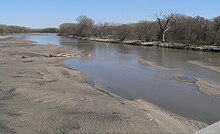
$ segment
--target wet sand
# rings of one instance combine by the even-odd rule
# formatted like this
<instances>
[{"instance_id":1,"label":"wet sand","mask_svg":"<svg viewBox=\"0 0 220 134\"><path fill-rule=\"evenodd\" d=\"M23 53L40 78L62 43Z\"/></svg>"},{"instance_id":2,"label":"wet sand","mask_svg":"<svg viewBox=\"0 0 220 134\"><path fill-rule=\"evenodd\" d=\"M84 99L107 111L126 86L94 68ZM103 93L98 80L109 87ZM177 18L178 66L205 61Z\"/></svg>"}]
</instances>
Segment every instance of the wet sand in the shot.
<instances>
[{"instance_id":1,"label":"wet sand","mask_svg":"<svg viewBox=\"0 0 220 134\"><path fill-rule=\"evenodd\" d=\"M200 79L197 79L196 84L201 92L205 93L206 94L211 96L220 97L220 84L209 81L204 80Z\"/></svg>"},{"instance_id":2,"label":"wet sand","mask_svg":"<svg viewBox=\"0 0 220 134\"><path fill-rule=\"evenodd\" d=\"M161 66L153 62L145 60L146 59L140 58L138 60L139 63L145 66L146 66L159 69L164 70L171 70L173 69L163 66Z\"/></svg>"},{"instance_id":3,"label":"wet sand","mask_svg":"<svg viewBox=\"0 0 220 134\"><path fill-rule=\"evenodd\" d=\"M63 65L63 60L68 59L63 57L48 57L50 54L55 55L68 52L74 54L80 53L75 50L68 50L64 48L53 45L39 46L30 45L30 46L11 46L6 46L0 47L0 108L0 133L6 134L11 133L16 133L20 134L27 133L109 133L192 133L206 126L204 123L181 117L142 100L130 101L113 94L105 92L105 90L90 86L86 81L86 77L81 72L69 68ZM22 42L25 40L21 40L17 42Z\"/></svg>"},{"instance_id":4,"label":"wet sand","mask_svg":"<svg viewBox=\"0 0 220 134\"><path fill-rule=\"evenodd\" d=\"M196 77L196 81L195 83L198 87L200 91L206 94L211 96L220 97L220 84L215 82L205 80L197 78ZM204 63L197 61L187 61L192 64L193 64L209 69L217 72L220 73L220 67L208 65Z\"/></svg>"},{"instance_id":5,"label":"wet sand","mask_svg":"<svg viewBox=\"0 0 220 134\"><path fill-rule=\"evenodd\" d=\"M187 61L192 64L193 64L206 68L220 73L220 67L208 65L202 62L196 61Z\"/></svg>"},{"instance_id":6,"label":"wet sand","mask_svg":"<svg viewBox=\"0 0 220 134\"><path fill-rule=\"evenodd\" d=\"M219 97L220 97L220 84L210 81L205 80L198 78L188 78L187 76L177 75L173 78L177 81L189 84L189 85L193 85L198 86L198 89L205 94L212 96ZM143 65L159 69L164 70L171 70L171 68L169 68L157 65L158 64L140 58L139 60L138 58L139 63L141 63ZM196 61L188 61L189 63L197 65L214 71L219 72L220 72L220 68L219 67L207 65L203 63ZM174 68L173 70L175 70Z\"/></svg>"}]
</instances>

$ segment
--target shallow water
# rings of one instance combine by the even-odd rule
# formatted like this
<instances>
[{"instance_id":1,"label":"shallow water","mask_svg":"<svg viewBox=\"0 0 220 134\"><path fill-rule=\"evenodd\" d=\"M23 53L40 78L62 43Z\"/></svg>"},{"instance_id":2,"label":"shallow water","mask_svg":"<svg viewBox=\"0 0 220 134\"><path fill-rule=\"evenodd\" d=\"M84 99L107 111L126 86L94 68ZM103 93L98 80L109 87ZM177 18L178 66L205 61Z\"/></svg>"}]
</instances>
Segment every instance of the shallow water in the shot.
<instances>
[{"instance_id":1,"label":"shallow water","mask_svg":"<svg viewBox=\"0 0 220 134\"><path fill-rule=\"evenodd\" d=\"M220 120L220 99L203 94L198 89L198 87L193 84L194 77L216 82L220 82L220 73L185 62L193 60L204 62L210 65L220 66L220 53L204 52L171 49L151 47L129 46L118 44L99 43L81 40L78 40L61 37L54 35L49 36L23 36L23 38L31 40L41 44L54 44L85 51L92 54L92 56L79 59L71 59L64 62L67 65L80 70L89 76L92 82L97 83L101 85L110 91L129 100L139 99L140 98L178 114L187 117L205 122L210 124ZM168 68L168 69L155 68L144 65L137 60L140 58ZM185 80L193 81L189 83L175 80L175 76L179 76Z\"/></svg>"}]
</instances>

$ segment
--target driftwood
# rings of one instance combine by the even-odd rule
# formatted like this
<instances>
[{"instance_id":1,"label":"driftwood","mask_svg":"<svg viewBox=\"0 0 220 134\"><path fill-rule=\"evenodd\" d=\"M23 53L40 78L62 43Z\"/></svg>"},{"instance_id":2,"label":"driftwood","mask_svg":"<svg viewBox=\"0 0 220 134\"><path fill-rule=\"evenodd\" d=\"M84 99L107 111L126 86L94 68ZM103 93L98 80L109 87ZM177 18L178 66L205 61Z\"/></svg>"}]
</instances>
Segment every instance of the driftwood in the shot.
<instances>
[{"instance_id":1,"label":"driftwood","mask_svg":"<svg viewBox=\"0 0 220 134\"><path fill-rule=\"evenodd\" d=\"M73 57L80 58L84 56L84 55L80 53L78 54L65 53L61 53L56 55L50 54L49 57Z\"/></svg>"},{"instance_id":2,"label":"driftwood","mask_svg":"<svg viewBox=\"0 0 220 134\"><path fill-rule=\"evenodd\" d=\"M66 53L61 53L56 56L57 57L74 57L74 54Z\"/></svg>"}]
</instances>

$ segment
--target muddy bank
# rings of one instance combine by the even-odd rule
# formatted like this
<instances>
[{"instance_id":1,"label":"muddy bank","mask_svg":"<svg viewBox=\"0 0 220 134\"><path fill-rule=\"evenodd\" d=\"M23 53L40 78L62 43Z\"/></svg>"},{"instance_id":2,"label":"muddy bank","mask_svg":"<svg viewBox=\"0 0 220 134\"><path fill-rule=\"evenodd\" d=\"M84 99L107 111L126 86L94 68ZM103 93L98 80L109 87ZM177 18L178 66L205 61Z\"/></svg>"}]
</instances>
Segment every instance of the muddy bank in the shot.
<instances>
[{"instance_id":1,"label":"muddy bank","mask_svg":"<svg viewBox=\"0 0 220 134\"><path fill-rule=\"evenodd\" d=\"M216 52L220 52L220 46L210 45L195 45L191 44L173 43L164 43L157 41L147 42L139 40L127 40L123 41L114 39L105 39L97 38L81 37L69 35L62 35L69 38L73 38L77 39L93 41L100 42L111 43L124 44L129 45L146 46L162 47L164 48L181 49L191 50L200 51L207 51Z\"/></svg>"},{"instance_id":2,"label":"muddy bank","mask_svg":"<svg viewBox=\"0 0 220 134\"><path fill-rule=\"evenodd\" d=\"M0 50L0 107L0 133L16 133L20 134L27 133L105 133L175 133L192 133L206 126L206 124L177 116L172 116L173 114L146 102L140 101L129 101L115 95L109 94L87 84L85 76L80 72L76 70L70 69L63 65L63 61L66 57L51 57L48 55L57 55L61 53L67 53L76 54L80 52L52 45L40 46L32 46L14 46L2 47Z\"/></svg>"}]
</instances>

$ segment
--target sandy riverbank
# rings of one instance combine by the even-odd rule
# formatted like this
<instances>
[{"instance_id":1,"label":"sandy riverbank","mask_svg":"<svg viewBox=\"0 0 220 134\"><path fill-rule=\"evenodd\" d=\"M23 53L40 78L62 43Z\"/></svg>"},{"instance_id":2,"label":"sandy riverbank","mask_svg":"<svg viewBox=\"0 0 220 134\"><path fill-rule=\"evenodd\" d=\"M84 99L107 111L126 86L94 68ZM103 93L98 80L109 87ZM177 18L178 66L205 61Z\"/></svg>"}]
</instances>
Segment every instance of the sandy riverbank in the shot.
<instances>
[{"instance_id":1,"label":"sandy riverbank","mask_svg":"<svg viewBox=\"0 0 220 134\"><path fill-rule=\"evenodd\" d=\"M201 92L202 92L208 95L213 96L220 97L220 84L204 80L200 79L197 79L196 84Z\"/></svg>"},{"instance_id":2,"label":"sandy riverbank","mask_svg":"<svg viewBox=\"0 0 220 134\"><path fill-rule=\"evenodd\" d=\"M9 38L8 36L0 36L0 41L3 40L5 40Z\"/></svg>"},{"instance_id":3,"label":"sandy riverbank","mask_svg":"<svg viewBox=\"0 0 220 134\"><path fill-rule=\"evenodd\" d=\"M188 61L188 63L194 64L208 69L215 71L220 73L220 67L208 65L202 62L196 61Z\"/></svg>"},{"instance_id":4,"label":"sandy riverbank","mask_svg":"<svg viewBox=\"0 0 220 134\"><path fill-rule=\"evenodd\" d=\"M115 95L111 95L107 93L90 86L86 81L86 77L79 71L67 68L62 62L66 58L56 57L47 57L51 54L55 55L57 54L66 52L75 54L79 52L72 50L67 50L63 48L51 45L41 46L13 46L8 46L0 47L0 108L0 133L6 134L11 133L16 133L20 134L27 133L86 133L102 133L106 132L115 133L117 132L122 133L191 133L203 128L206 124L181 117L171 113L142 100L129 101Z\"/></svg>"},{"instance_id":5,"label":"sandy riverbank","mask_svg":"<svg viewBox=\"0 0 220 134\"><path fill-rule=\"evenodd\" d=\"M213 82L197 78L196 77L196 81L195 83L198 87L200 91L208 95L213 96L220 97L220 84L218 83ZM209 69L213 71L217 71L215 72L220 73L220 67L208 65L204 63L197 61L187 61L192 64L193 64Z\"/></svg>"},{"instance_id":6,"label":"sandy riverbank","mask_svg":"<svg viewBox=\"0 0 220 134\"><path fill-rule=\"evenodd\" d=\"M165 70L172 70L172 68L164 67L166 66L161 66L153 62L145 60L146 59L140 58L138 60L139 63L145 66L146 66L158 69Z\"/></svg>"},{"instance_id":7,"label":"sandy riverbank","mask_svg":"<svg viewBox=\"0 0 220 134\"><path fill-rule=\"evenodd\" d=\"M9 36L0 36L0 44L3 45L8 45L23 44L30 44L34 42L22 39L13 38Z\"/></svg>"}]
</instances>

